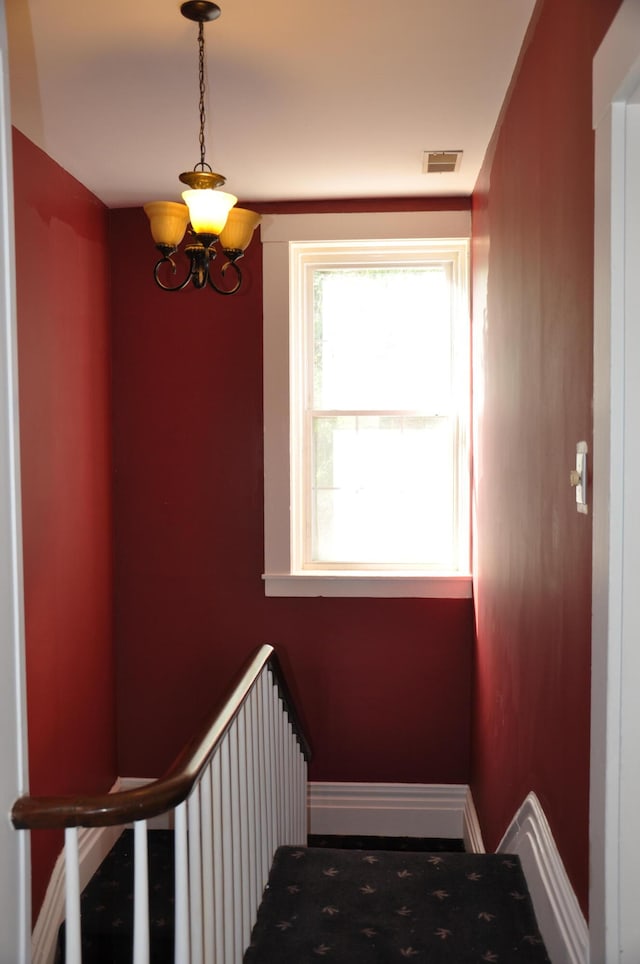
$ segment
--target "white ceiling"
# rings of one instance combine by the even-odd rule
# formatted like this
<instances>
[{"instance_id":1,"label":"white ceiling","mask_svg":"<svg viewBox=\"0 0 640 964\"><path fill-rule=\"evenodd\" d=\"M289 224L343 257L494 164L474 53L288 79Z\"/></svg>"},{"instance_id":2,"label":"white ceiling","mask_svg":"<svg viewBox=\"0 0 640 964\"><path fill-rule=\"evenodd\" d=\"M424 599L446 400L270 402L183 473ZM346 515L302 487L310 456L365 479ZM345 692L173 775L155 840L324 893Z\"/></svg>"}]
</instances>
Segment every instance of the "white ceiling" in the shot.
<instances>
[{"instance_id":1,"label":"white ceiling","mask_svg":"<svg viewBox=\"0 0 640 964\"><path fill-rule=\"evenodd\" d=\"M207 161L227 178L226 188L246 201L471 194L536 0L326 0L320 5L304 0L220 0L221 18L205 25L208 83ZM6 0L9 33L13 123L110 206L131 206L153 199L178 199L181 188L176 176L199 161L197 97L197 25L179 15L179 0ZM422 174L423 150L465 150L458 174Z\"/></svg>"}]
</instances>

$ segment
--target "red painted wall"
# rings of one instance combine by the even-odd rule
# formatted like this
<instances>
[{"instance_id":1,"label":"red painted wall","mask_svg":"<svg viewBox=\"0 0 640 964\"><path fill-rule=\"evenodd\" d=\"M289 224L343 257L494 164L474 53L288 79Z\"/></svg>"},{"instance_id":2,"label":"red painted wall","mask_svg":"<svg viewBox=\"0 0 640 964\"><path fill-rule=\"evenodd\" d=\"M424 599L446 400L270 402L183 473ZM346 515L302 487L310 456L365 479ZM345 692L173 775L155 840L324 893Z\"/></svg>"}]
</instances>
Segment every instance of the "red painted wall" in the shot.
<instances>
[{"instance_id":1,"label":"red painted wall","mask_svg":"<svg viewBox=\"0 0 640 964\"><path fill-rule=\"evenodd\" d=\"M153 774L163 770L254 645L267 639L279 646L316 750L313 779L461 782L469 778L471 603L422 600L265 599L262 586L261 262L257 241L246 259L248 284L241 295L227 301L206 293L163 294L150 281L154 254L141 210L111 212L115 463L116 633L120 773ZM584 907L587 893L590 579L590 518L577 515L567 480L577 440L590 440L593 180L590 90L591 58L620 0L548 0L542 2L509 102L474 198L477 611L472 756L474 793L488 847L493 848L529 789L539 796ZM87 191L18 133L14 134L23 508L31 784L33 793L105 790L116 772L113 738L113 661L111 639L109 288L105 209ZM59 845L34 837L34 910ZM327 210L320 204L288 206L288 210Z\"/></svg>"},{"instance_id":2,"label":"red painted wall","mask_svg":"<svg viewBox=\"0 0 640 964\"><path fill-rule=\"evenodd\" d=\"M588 885L588 795L590 710L591 518L577 513L569 478L578 440L591 442L592 418L593 138L591 128L591 61L598 44L619 5L619 0L549 0L539 7L499 129L473 198L476 455L476 644L473 755L473 790L488 850L496 847L512 816L531 789L539 796L571 878L586 913Z\"/></svg>"},{"instance_id":3,"label":"red painted wall","mask_svg":"<svg viewBox=\"0 0 640 964\"><path fill-rule=\"evenodd\" d=\"M32 794L92 793L107 790L116 776L112 626L112 583L109 287L106 210L100 202L20 133L13 131L14 171L25 613L30 784ZM55 833L32 834L34 921L62 839Z\"/></svg>"},{"instance_id":4,"label":"red painted wall","mask_svg":"<svg viewBox=\"0 0 640 964\"><path fill-rule=\"evenodd\" d=\"M439 782L468 781L472 612L470 600L265 599L263 587L262 337L261 246L256 238L245 259L246 287L230 300L205 292L164 293L155 287L150 273L156 256L141 209L112 211L111 226L113 284L116 593L115 600L118 683L119 761L123 775L157 775L169 764L196 723L220 697L242 661L260 642L273 642L283 657L316 753L310 774L314 780ZM306 209L327 210L327 205L306 205Z\"/></svg>"}]
</instances>

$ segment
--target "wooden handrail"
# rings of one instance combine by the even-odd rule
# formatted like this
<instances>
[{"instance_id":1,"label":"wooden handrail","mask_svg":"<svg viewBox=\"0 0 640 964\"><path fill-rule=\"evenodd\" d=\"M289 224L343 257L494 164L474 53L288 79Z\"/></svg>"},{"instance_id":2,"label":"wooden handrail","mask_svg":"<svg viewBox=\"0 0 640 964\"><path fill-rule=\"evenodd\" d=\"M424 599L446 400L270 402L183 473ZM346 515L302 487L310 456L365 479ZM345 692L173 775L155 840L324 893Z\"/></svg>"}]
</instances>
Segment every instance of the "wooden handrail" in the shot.
<instances>
[{"instance_id":1,"label":"wooden handrail","mask_svg":"<svg viewBox=\"0 0 640 964\"><path fill-rule=\"evenodd\" d=\"M222 705L207 721L199 732L185 747L163 777L137 789L93 796L60 796L42 797L22 796L13 805L11 817L15 829L50 829L55 828L112 826L154 817L173 809L186 799L240 710L243 702L266 665L271 671L305 759L310 760L311 752L285 680L277 655L272 646L265 644L259 648L246 664Z\"/></svg>"}]
</instances>

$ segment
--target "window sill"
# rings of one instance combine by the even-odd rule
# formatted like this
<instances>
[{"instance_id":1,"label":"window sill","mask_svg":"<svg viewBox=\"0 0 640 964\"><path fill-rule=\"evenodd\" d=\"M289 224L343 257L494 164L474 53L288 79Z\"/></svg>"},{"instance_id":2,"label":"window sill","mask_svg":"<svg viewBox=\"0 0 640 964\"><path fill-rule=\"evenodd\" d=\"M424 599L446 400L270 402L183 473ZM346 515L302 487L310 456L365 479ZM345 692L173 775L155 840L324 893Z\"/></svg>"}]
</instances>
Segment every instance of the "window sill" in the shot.
<instances>
[{"instance_id":1,"label":"window sill","mask_svg":"<svg viewBox=\"0 0 640 964\"><path fill-rule=\"evenodd\" d=\"M317 571L297 574L279 573L264 573L265 595L269 597L337 597L422 598L459 599L472 597L472 578L470 574L448 573L443 574L380 572L363 574L340 571Z\"/></svg>"}]
</instances>

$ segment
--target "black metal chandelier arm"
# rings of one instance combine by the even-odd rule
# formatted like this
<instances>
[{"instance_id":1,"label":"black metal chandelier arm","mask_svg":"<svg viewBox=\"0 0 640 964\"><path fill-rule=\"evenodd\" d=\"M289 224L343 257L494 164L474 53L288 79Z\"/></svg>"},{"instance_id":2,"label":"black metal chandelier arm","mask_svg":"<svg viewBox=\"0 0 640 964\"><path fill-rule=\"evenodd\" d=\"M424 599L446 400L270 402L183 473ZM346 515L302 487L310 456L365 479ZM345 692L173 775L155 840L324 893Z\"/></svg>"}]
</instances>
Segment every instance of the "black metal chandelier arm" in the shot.
<instances>
[{"instance_id":1,"label":"black metal chandelier arm","mask_svg":"<svg viewBox=\"0 0 640 964\"><path fill-rule=\"evenodd\" d=\"M218 294L225 295L233 295L240 289L242 282L242 274L240 269L235 261L230 260L223 265L220 272L223 278L226 275L227 269L232 268L235 273L237 279L235 285L231 288L226 289L218 287L211 276L211 272L209 272L208 280L209 284Z\"/></svg>"},{"instance_id":2,"label":"black metal chandelier arm","mask_svg":"<svg viewBox=\"0 0 640 964\"><path fill-rule=\"evenodd\" d=\"M176 274L176 267L174 262L171 257L162 257L156 264L154 268L154 279L157 285L164 291L180 291L187 287L191 280L192 276L191 265L184 280L176 285L168 285L162 282L159 276L161 267L167 263L171 265L171 270L172 274Z\"/></svg>"}]
</instances>

